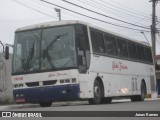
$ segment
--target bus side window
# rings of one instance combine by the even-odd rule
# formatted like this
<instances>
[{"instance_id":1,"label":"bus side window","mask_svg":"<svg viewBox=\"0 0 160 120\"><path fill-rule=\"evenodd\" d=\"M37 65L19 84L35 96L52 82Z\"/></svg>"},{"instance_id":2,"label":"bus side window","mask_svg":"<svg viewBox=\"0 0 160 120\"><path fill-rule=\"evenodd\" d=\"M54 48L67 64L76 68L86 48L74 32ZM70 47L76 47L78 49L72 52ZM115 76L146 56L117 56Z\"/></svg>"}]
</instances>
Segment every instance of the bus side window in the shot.
<instances>
[{"instance_id":1,"label":"bus side window","mask_svg":"<svg viewBox=\"0 0 160 120\"><path fill-rule=\"evenodd\" d=\"M86 72L87 68L89 68L90 62L90 52L89 41L88 37L87 26L82 25L78 24L76 26L76 38L77 44L78 56L78 60L79 70L82 72Z\"/></svg>"},{"instance_id":2,"label":"bus side window","mask_svg":"<svg viewBox=\"0 0 160 120\"><path fill-rule=\"evenodd\" d=\"M127 48L126 41L121 39L117 39L118 51L120 57L128 58L126 57L128 57L128 53Z\"/></svg>"},{"instance_id":3,"label":"bus side window","mask_svg":"<svg viewBox=\"0 0 160 120\"><path fill-rule=\"evenodd\" d=\"M153 63L152 55L151 48L145 48L145 53L146 61L152 63Z\"/></svg>"},{"instance_id":4,"label":"bus side window","mask_svg":"<svg viewBox=\"0 0 160 120\"><path fill-rule=\"evenodd\" d=\"M133 59L137 59L137 53L136 44L132 42L129 42L128 40L127 46L128 44L128 48L129 58Z\"/></svg>"},{"instance_id":5,"label":"bus side window","mask_svg":"<svg viewBox=\"0 0 160 120\"><path fill-rule=\"evenodd\" d=\"M90 30L92 43L93 49L93 51L99 53L105 53L105 48L104 44L103 33L97 31L93 29Z\"/></svg>"},{"instance_id":6,"label":"bus side window","mask_svg":"<svg viewBox=\"0 0 160 120\"><path fill-rule=\"evenodd\" d=\"M115 37L113 37L109 35L105 35L104 38L105 38L105 42L106 50L107 54L111 55L116 56L118 55L117 50L116 41Z\"/></svg>"},{"instance_id":7,"label":"bus side window","mask_svg":"<svg viewBox=\"0 0 160 120\"><path fill-rule=\"evenodd\" d=\"M144 61L145 61L145 57L144 48L142 45L137 45L138 58L139 60Z\"/></svg>"}]
</instances>

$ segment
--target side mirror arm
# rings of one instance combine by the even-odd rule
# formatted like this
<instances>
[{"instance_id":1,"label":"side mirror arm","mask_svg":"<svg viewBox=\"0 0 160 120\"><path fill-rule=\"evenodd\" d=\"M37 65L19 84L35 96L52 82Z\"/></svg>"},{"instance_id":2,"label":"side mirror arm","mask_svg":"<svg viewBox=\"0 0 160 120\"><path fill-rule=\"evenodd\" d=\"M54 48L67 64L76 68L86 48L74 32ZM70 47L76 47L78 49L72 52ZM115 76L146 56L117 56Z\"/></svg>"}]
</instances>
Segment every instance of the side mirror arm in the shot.
<instances>
[{"instance_id":1,"label":"side mirror arm","mask_svg":"<svg viewBox=\"0 0 160 120\"><path fill-rule=\"evenodd\" d=\"M6 46L5 49L5 59L8 60L9 58L9 46Z\"/></svg>"}]
</instances>

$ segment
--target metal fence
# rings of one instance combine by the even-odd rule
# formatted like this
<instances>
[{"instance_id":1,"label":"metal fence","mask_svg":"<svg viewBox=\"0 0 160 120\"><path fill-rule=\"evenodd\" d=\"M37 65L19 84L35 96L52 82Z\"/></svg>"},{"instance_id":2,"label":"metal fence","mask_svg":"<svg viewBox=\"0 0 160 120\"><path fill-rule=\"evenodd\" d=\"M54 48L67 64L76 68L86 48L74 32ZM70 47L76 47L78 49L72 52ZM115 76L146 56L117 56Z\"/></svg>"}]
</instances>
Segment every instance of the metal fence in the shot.
<instances>
[{"instance_id":1,"label":"metal fence","mask_svg":"<svg viewBox=\"0 0 160 120\"><path fill-rule=\"evenodd\" d=\"M5 60L4 55L4 49L5 45L0 41L0 104L6 103L10 103L13 102L12 88L11 79L11 56L9 60Z\"/></svg>"},{"instance_id":2,"label":"metal fence","mask_svg":"<svg viewBox=\"0 0 160 120\"><path fill-rule=\"evenodd\" d=\"M0 93L5 91L7 89L6 78L7 74L6 76L6 65L4 59L4 46L2 42L0 42Z\"/></svg>"}]
</instances>

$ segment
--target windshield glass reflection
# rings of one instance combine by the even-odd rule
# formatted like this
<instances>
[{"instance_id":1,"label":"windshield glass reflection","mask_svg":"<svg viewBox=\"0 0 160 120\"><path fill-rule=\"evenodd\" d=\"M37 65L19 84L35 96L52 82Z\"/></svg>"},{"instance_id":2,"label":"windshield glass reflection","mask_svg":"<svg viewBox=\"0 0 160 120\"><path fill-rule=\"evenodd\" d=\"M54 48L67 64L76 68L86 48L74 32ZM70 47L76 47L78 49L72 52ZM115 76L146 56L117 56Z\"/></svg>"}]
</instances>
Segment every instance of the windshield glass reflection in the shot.
<instances>
[{"instance_id":1,"label":"windshield glass reflection","mask_svg":"<svg viewBox=\"0 0 160 120\"><path fill-rule=\"evenodd\" d=\"M76 66L76 61L75 42L75 38L74 31L73 27L69 26L64 26L66 27L59 27L47 29L44 29L42 33L43 38L42 39L42 49L41 54L42 52L41 64L42 62L41 70L52 69L63 68L67 68Z\"/></svg>"},{"instance_id":2,"label":"windshield glass reflection","mask_svg":"<svg viewBox=\"0 0 160 120\"><path fill-rule=\"evenodd\" d=\"M39 30L31 30L23 32L20 32L16 33L15 42L14 54L13 59L13 73L20 73L35 72L51 70L54 70L67 68L76 67L76 62L75 37L74 26L59 26L61 27L47 28Z\"/></svg>"}]
</instances>

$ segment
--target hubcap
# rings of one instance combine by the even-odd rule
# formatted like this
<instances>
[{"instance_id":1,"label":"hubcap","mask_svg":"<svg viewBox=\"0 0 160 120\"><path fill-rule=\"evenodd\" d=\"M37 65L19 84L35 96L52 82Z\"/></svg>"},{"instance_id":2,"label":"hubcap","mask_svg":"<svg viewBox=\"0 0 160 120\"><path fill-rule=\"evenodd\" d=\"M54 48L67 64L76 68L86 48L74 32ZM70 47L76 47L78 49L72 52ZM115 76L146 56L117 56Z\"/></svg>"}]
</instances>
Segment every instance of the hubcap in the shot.
<instances>
[{"instance_id":1,"label":"hubcap","mask_svg":"<svg viewBox=\"0 0 160 120\"><path fill-rule=\"evenodd\" d=\"M97 86L94 87L94 92L96 97L100 96L100 88Z\"/></svg>"}]
</instances>

